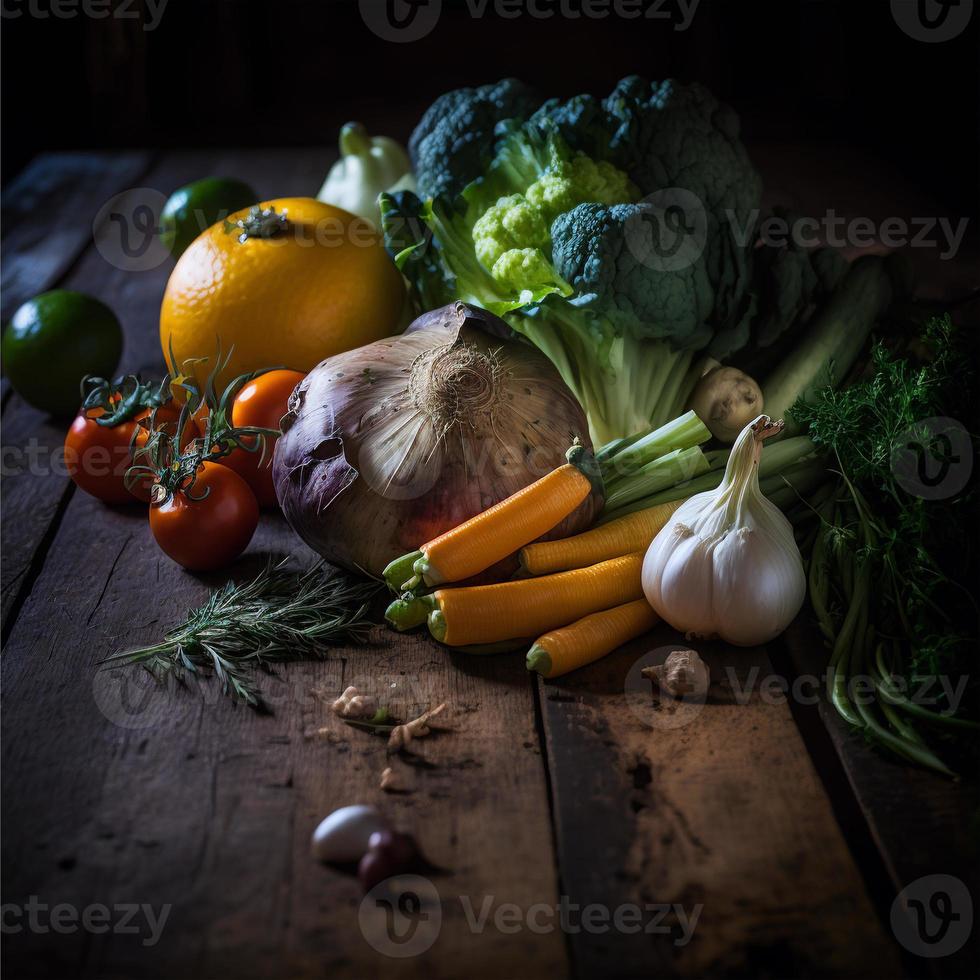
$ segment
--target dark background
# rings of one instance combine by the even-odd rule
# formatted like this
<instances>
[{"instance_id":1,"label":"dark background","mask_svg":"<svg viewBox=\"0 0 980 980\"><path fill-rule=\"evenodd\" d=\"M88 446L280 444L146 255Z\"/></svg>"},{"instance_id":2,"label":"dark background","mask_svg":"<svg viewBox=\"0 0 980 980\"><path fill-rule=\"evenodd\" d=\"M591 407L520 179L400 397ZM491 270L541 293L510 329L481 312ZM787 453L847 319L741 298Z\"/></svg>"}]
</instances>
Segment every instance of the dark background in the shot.
<instances>
[{"instance_id":1,"label":"dark background","mask_svg":"<svg viewBox=\"0 0 980 980\"><path fill-rule=\"evenodd\" d=\"M701 0L689 30L675 31L670 22L652 20L472 17L464 0L444 0L441 21L427 39L406 45L380 41L366 28L352 0L169 0L157 30L144 32L142 19L38 18L26 13L29 1L43 9L62 0L3 0L2 62L3 178L6 182L37 152L49 149L269 145L327 145L347 118L361 118L371 129L406 138L413 122L433 97L450 88L516 75L552 94L606 93L618 78L629 73L703 81L741 111L747 142L817 140L865 148L959 215L978 214L978 34L979 10L965 33L950 41L932 45L908 38L895 24L886 0ZM116 7L146 8L145 0L108 0ZM563 0L574 10L579 0Z\"/></svg>"}]
</instances>

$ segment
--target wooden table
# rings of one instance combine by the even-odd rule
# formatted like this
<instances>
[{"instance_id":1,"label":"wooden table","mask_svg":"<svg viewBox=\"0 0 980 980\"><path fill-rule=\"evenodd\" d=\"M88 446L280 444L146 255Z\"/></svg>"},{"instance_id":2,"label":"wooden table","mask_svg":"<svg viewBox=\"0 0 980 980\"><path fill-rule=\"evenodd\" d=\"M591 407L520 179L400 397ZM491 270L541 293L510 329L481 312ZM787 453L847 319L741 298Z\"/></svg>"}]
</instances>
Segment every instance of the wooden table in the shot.
<instances>
[{"instance_id":1,"label":"wooden table","mask_svg":"<svg viewBox=\"0 0 980 980\"><path fill-rule=\"evenodd\" d=\"M664 712L630 710L624 685L640 655L677 639L666 629L554 684L527 674L521 656L474 658L449 654L421 636L398 636L378 627L367 646L336 650L322 663L293 665L262 681L272 715L234 705L209 684L200 691L158 691L137 672L98 673L96 662L117 649L156 639L224 578L186 574L159 552L141 508L108 508L75 489L56 463L66 425L46 418L3 388L3 880L5 968L9 977L541 977L760 976L765 977L966 975L977 954L975 944L944 961L906 955L891 933L888 912L897 889L924 874L946 872L970 880L967 817L977 806L975 790L884 759L840 726L825 706L790 704L761 681L822 667L823 656L805 612L782 645L754 650L706 649L714 681L702 712L678 728ZM8 190L4 206L3 319L27 297L55 286L83 290L111 304L127 331L123 369L161 374L156 317L170 262L134 272L107 261L93 243L93 219L104 203L127 188L171 189L205 174L228 173L247 180L265 197L314 193L332 158L329 150L221 152L62 154L39 158ZM360 891L354 877L310 859L310 834L320 819L338 806L374 802L417 837L433 865L442 926L427 952L395 959L373 948L359 928ZM406 708L448 702L448 731L425 740L407 758L387 760L384 741L341 725L311 690L339 693L350 682L383 693ZM798 204L824 208L841 163L824 172L809 150L759 149L767 184ZM234 574L248 576L271 554L311 558L279 517L267 516ZM158 937L142 907L124 925L120 909L134 903L166 918ZM378 775L391 763L401 791L383 794ZM553 910L562 903L569 928L556 929ZM491 917L482 930L469 922L488 906ZM693 939L683 942L684 922L694 916Z\"/></svg>"}]
</instances>

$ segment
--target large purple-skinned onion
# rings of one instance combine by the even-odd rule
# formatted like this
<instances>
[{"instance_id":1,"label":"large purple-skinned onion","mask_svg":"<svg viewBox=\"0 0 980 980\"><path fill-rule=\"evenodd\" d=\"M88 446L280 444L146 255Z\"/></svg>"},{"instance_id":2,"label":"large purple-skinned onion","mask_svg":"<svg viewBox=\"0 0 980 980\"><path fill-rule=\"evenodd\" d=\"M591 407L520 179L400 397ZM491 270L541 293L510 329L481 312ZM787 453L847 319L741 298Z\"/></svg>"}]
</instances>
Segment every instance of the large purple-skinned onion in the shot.
<instances>
[{"instance_id":1,"label":"large purple-skinned onion","mask_svg":"<svg viewBox=\"0 0 980 980\"><path fill-rule=\"evenodd\" d=\"M484 310L459 303L422 315L401 335L323 360L295 389L274 455L273 474L278 499L289 523L303 540L332 563L379 576L387 563L511 495L565 462L565 452L576 438L591 449L585 413L548 359L531 346L513 337L505 323ZM547 536L562 537L584 530L595 518L602 502L593 495Z\"/></svg>"}]
</instances>

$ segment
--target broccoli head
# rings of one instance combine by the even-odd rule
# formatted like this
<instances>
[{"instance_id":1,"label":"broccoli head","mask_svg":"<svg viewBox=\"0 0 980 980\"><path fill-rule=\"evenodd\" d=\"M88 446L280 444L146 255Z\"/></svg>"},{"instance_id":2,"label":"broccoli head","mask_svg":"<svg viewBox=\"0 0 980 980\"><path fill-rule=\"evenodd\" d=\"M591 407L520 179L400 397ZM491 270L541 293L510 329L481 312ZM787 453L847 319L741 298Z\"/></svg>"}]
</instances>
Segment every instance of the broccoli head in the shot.
<instances>
[{"instance_id":1,"label":"broccoli head","mask_svg":"<svg viewBox=\"0 0 980 980\"><path fill-rule=\"evenodd\" d=\"M676 270L660 259L658 245L662 213L650 204L621 204L610 207L584 203L558 217L552 226L553 260L556 269L581 299L580 308L590 308L609 319L616 329L656 339L669 339L679 348L702 347L712 336L707 321L714 305L713 285L703 260L677 263Z\"/></svg>"},{"instance_id":2,"label":"broccoli head","mask_svg":"<svg viewBox=\"0 0 980 980\"><path fill-rule=\"evenodd\" d=\"M525 118L541 103L528 86L514 79L505 79L495 84L456 90L439 97L428 109L412 134L408 147L416 175L419 196L424 199L441 195L453 200L471 181L479 178L494 157L495 128L498 123L511 118Z\"/></svg>"},{"instance_id":3,"label":"broccoli head","mask_svg":"<svg viewBox=\"0 0 980 980\"><path fill-rule=\"evenodd\" d=\"M544 103L528 120L527 127L542 132L556 132L575 151L606 160L625 171L645 195L676 185L699 197L711 212L728 212L748 229L761 196L761 181L740 141L740 121L733 109L718 101L706 87L696 83L685 85L669 80L649 82L635 75L623 78L603 101L587 94L563 102L553 99Z\"/></svg>"}]
</instances>

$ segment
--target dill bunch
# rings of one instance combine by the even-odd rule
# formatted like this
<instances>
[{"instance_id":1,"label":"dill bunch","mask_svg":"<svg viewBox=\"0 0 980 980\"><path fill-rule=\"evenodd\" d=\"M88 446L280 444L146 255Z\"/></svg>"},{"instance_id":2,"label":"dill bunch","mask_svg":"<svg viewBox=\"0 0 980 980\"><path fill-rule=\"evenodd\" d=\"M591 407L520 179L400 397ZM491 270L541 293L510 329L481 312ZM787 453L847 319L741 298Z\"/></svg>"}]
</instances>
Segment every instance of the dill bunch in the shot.
<instances>
[{"instance_id":1,"label":"dill bunch","mask_svg":"<svg viewBox=\"0 0 980 980\"><path fill-rule=\"evenodd\" d=\"M836 458L839 479L835 492L820 511L822 519L810 563L810 595L832 649L831 668L835 673L832 700L841 716L874 739L905 756L940 771L950 772L914 728L917 721L941 737L975 724L953 716L956 705L943 702L929 710L893 694L900 679L906 691L920 674L972 677L977 650L977 605L968 584L976 575L977 479L945 499L924 499L904 487L896 469L896 451L914 443L930 453L936 465L945 465L931 419L952 419L968 429L972 454L976 446L976 367L965 337L955 331L949 315L929 321L922 336L899 353L878 342L872 349L868 369L849 387L838 389L828 386L790 410L795 419L808 427L810 438ZM869 674L876 688L876 705L860 705L847 688L850 676ZM976 684L969 682L957 715L976 716Z\"/></svg>"},{"instance_id":2,"label":"dill bunch","mask_svg":"<svg viewBox=\"0 0 980 980\"><path fill-rule=\"evenodd\" d=\"M958 629L966 617L952 615L966 601L976 612L968 589L961 584L971 580L970 566L975 560L968 528L976 523L977 488L975 479L953 497L935 501L909 493L895 476L894 450L912 438L922 446L936 446L932 433L922 425L927 418L948 417L971 426L976 380L975 364L947 316L930 320L914 349L921 357L901 356L880 343L873 345L867 374L847 389L823 388L811 402L794 405L793 416L807 425L813 442L833 451L845 482L843 490L854 489L863 499L871 534L858 535L858 559L870 561L899 587L894 595L878 589L894 631L904 633L911 644L910 665L935 671L951 668L954 650L969 639ZM852 522L837 526L834 533L854 535L861 527L855 516L861 502L852 500L853 506L842 509Z\"/></svg>"},{"instance_id":3,"label":"dill bunch","mask_svg":"<svg viewBox=\"0 0 980 980\"><path fill-rule=\"evenodd\" d=\"M159 644L115 654L100 662L105 669L139 664L161 681L171 678L182 683L189 676L216 676L225 694L256 709L267 710L253 678L256 670L270 671L275 664L323 658L328 647L351 641L363 641L375 623L369 616L370 603L380 590L378 583L358 581L340 573L327 574L321 561L306 571L286 570L287 559L270 564L252 580L239 585L232 581L211 593L207 601L181 624L168 631Z\"/></svg>"}]
</instances>

